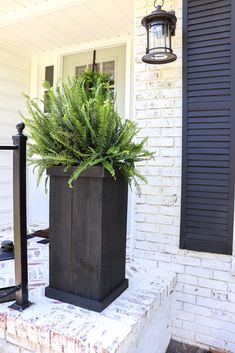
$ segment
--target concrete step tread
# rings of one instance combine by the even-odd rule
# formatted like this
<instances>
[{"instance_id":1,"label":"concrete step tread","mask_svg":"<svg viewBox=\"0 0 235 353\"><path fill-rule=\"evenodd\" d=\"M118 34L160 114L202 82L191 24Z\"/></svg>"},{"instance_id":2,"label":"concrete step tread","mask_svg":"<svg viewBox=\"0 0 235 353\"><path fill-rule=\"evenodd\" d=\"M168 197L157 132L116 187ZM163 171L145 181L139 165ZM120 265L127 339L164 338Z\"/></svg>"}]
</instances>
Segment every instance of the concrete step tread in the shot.
<instances>
[{"instance_id":1,"label":"concrete step tread","mask_svg":"<svg viewBox=\"0 0 235 353\"><path fill-rule=\"evenodd\" d=\"M176 276L172 273L160 273L156 268L150 271L140 268L130 261L127 261L127 277L130 283L128 289L107 308L101 313L92 312L72 305L49 299L44 296L44 286L38 286L31 279L30 288L30 299L33 303L30 308L21 313L12 310L8 308L9 303L0 305L0 338L7 337L12 343L19 338L22 340L27 340L34 344L38 344L49 347L55 351L62 352L65 346L67 352L76 352L77 347L82 347L85 353L97 352L114 353L129 351L128 345L133 344L137 334L141 328L145 326L147 321L151 319L151 315L161 306L174 289L176 281Z\"/></svg>"}]
</instances>

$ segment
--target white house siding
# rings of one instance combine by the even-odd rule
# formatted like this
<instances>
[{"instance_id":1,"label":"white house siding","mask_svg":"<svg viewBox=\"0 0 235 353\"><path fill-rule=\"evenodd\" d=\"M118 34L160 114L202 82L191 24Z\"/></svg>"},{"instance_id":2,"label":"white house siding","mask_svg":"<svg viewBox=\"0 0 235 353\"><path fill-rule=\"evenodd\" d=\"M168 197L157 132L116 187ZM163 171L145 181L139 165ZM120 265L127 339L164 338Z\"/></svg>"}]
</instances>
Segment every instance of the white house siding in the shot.
<instances>
[{"instance_id":1,"label":"white house siding","mask_svg":"<svg viewBox=\"0 0 235 353\"><path fill-rule=\"evenodd\" d=\"M0 44L0 145L12 144L11 136L16 132L15 125L20 119L18 111L24 109L24 102L22 96L22 92L28 92L30 60L29 59L12 51L5 48ZM12 152L6 152L0 151L0 230L12 226Z\"/></svg>"},{"instance_id":2,"label":"white house siding","mask_svg":"<svg viewBox=\"0 0 235 353\"><path fill-rule=\"evenodd\" d=\"M146 65L140 60L145 51L145 30L140 24L142 17L153 10L153 0L136 0L135 26L135 118L142 129L142 136L149 135L148 147L156 153L155 160L142 165L141 170L147 176L148 184L142 186L142 196L135 196L135 229L133 255L137 262L144 263L164 271L176 271L178 275L176 294L175 316L173 326L173 337L178 340L203 346L209 346L224 349L230 352L235 352L235 278L232 274L232 257L228 256L179 250L180 217L181 185L182 93L182 0L171 0L165 1L164 9L175 9L178 19L176 35L172 44L179 58L176 62L161 66Z\"/></svg>"}]
</instances>

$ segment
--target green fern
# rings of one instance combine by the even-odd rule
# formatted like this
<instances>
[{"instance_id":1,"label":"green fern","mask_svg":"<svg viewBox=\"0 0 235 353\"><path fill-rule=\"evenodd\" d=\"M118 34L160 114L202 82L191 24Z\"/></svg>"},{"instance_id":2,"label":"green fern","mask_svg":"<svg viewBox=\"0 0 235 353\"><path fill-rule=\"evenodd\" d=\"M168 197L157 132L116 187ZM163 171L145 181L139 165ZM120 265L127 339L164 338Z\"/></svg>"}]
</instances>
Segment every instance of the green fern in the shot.
<instances>
[{"instance_id":1,"label":"green fern","mask_svg":"<svg viewBox=\"0 0 235 353\"><path fill-rule=\"evenodd\" d=\"M89 71L83 74L80 79L69 79L68 83L63 82L57 85L55 89L51 88L47 82L44 86L48 93L42 102L43 107L35 100L25 94L29 117L23 117L28 128L28 134L32 141L28 146L28 153L31 164L35 164L38 168L38 182L42 177L43 173L46 169L56 165L63 166L66 170L72 166L77 166L69 180L69 185L72 186L73 181L77 179L82 172L93 165L102 165L115 178L116 173L119 169L130 184L132 180L138 188L138 180L146 180L136 169L135 164L140 161L152 158L153 154L145 149L146 138L139 142L133 142L139 130L135 122L128 120L122 121L115 108L115 102L110 93L109 79L106 75ZM45 102L47 111L43 112Z\"/></svg>"}]
</instances>

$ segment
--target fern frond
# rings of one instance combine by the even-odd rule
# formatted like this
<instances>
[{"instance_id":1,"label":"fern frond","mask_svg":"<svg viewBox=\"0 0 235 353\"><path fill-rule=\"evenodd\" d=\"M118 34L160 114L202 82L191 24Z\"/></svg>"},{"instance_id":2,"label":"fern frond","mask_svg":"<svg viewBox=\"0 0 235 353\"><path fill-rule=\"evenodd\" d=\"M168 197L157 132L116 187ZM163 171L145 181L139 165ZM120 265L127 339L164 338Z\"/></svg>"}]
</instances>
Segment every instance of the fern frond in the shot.
<instances>
[{"instance_id":1,"label":"fern frond","mask_svg":"<svg viewBox=\"0 0 235 353\"><path fill-rule=\"evenodd\" d=\"M135 169L135 163L152 158L153 154L145 149L147 139L136 142L134 140L139 131L135 122L128 120L123 121L116 110L115 100L110 93L110 85L108 76L98 73L87 71L78 79L69 78L67 82L58 82L55 88L51 87L48 83L43 83L47 93L43 101L33 99L24 94L29 114L28 118L23 116L28 130L28 135L32 141L28 145L28 151L29 163L36 165L38 169L38 180L40 180L45 170L54 165L63 166L64 170L68 170L71 166L77 166L69 180L70 187L83 171L92 166L100 164L115 178L116 173L119 169L129 183L134 182L138 187L138 180L142 181L146 179ZM46 113L43 109L46 102Z\"/></svg>"}]
</instances>

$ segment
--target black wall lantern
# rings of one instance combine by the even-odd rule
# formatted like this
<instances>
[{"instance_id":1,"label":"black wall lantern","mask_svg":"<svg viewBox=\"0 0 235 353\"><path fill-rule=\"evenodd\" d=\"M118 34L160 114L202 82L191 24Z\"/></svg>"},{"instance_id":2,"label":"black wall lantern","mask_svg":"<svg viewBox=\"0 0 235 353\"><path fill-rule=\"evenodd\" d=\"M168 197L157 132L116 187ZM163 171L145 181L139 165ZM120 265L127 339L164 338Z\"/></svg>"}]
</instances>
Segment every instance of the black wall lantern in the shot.
<instances>
[{"instance_id":1,"label":"black wall lantern","mask_svg":"<svg viewBox=\"0 0 235 353\"><path fill-rule=\"evenodd\" d=\"M154 64L163 64L175 61L177 57L173 52L171 45L171 37L175 35L175 31L177 19L174 11L167 12L161 9L164 4L164 0L162 1L162 5L156 5L157 0L154 1L154 7L157 9L142 19L141 24L146 28L147 32L147 42L146 55L144 55L142 59L145 63Z\"/></svg>"}]
</instances>

